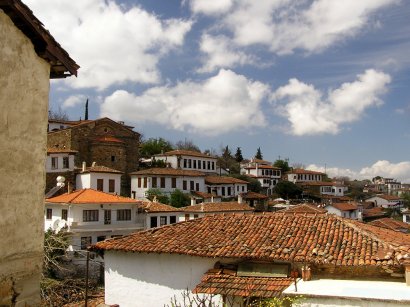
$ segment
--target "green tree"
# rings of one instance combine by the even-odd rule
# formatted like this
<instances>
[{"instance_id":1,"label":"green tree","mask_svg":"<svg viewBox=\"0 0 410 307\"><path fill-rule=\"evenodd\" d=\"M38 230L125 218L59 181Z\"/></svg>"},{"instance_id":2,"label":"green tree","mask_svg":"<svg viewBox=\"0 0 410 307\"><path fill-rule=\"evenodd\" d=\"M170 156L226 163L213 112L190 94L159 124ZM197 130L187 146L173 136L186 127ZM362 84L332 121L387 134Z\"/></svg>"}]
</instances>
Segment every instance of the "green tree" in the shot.
<instances>
[{"instance_id":1,"label":"green tree","mask_svg":"<svg viewBox=\"0 0 410 307\"><path fill-rule=\"evenodd\" d=\"M285 199L297 198L298 197L302 194L302 190L300 187L293 183L288 181L281 181L276 184L276 185L274 189L274 192L281 197Z\"/></svg>"},{"instance_id":2,"label":"green tree","mask_svg":"<svg viewBox=\"0 0 410 307\"><path fill-rule=\"evenodd\" d=\"M150 138L142 143L140 150L140 154L141 156L146 158L150 158L153 156L162 152L165 152L173 150L173 148L172 144L168 141L162 138Z\"/></svg>"},{"instance_id":3,"label":"green tree","mask_svg":"<svg viewBox=\"0 0 410 307\"><path fill-rule=\"evenodd\" d=\"M260 147L258 147L255 157L257 159L258 159L262 160L263 158L263 157Z\"/></svg>"},{"instance_id":4,"label":"green tree","mask_svg":"<svg viewBox=\"0 0 410 307\"><path fill-rule=\"evenodd\" d=\"M289 166L288 161L280 159L279 159L274 162L273 166L280 168L282 172L282 174L286 172L290 171L290 167Z\"/></svg>"},{"instance_id":5,"label":"green tree","mask_svg":"<svg viewBox=\"0 0 410 307\"><path fill-rule=\"evenodd\" d=\"M148 189L146 192L146 198L150 200L151 201L153 201L156 196L157 201L164 204L168 204L169 202L170 201L168 196L163 193L160 189L152 188L153 189Z\"/></svg>"},{"instance_id":6,"label":"green tree","mask_svg":"<svg viewBox=\"0 0 410 307\"><path fill-rule=\"evenodd\" d=\"M85 106L85 114L84 119L87 120L88 120L88 102L89 104L88 98L87 98Z\"/></svg>"},{"instance_id":7,"label":"green tree","mask_svg":"<svg viewBox=\"0 0 410 307\"><path fill-rule=\"evenodd\" d=\"M262 191L262 187L260 182L256 179L242 174L231 174L228 176L235 178L249 182L248 183L248 191L252 191L258 193L259 193Z\"/></svg>"},{"instance_id":8,"label":"green tree","mask_svg":"<svg viewBox=\"0 0 410 307\"><path fill-rule=\"evenodd\" d=\"M176 149L181 150L188 150L192 151L201 152L201 151L197 145L195 145L193 141L185 139L184 141L179 141L175 144L176 148Z\"/></svg>"},{"instance_id":9,"label":"green tree","mask_svg":"<svg viewBox=\"0 0 410 307\"><path fill-rule=\"evenodd\" d=\"M242 154L241 148L239 147L238 146L235 154L235 158L236 162L240 163L241 162L244 160Z\"/></svg>"},{"instance_id":10,"label":"green tree","mask_svg":"<svg viewBox=\"0 0 410 307\"><path fill-rule=\"evenodd\" d=\"M170 198L170 205L177 208L183 207L189 205L190 201L190 197L186 194L181 191L182 190L176 189L171 193Z\"/></svg>"},{"instance_id":11,"label":"green tree","mask_svg":"<svg viewBox=\"0 0 410 307\"><path fill-rule=\"evenodd\" d=\"M230 173L239 174L240 169L238 164L235 159L232 155L231 151L227 145L226 147L222 147L221 152L222 153L217 162L220 167L230 171L228 172Z\"/></svg>"},{"instance_id":12,"label":"green tree","mask_svg":"<svg viewBox=\"0 0 410 307\"><path fill-rule=\"evenodd\" d=\"M56 272L60 270L60 264L65 255L67 250L69 246L69 236L67 232L63 229L56 233L50 228L44 234L44 253L43 270L46 276L54 277L56 274Z\"/></svg>"}]
</instances>

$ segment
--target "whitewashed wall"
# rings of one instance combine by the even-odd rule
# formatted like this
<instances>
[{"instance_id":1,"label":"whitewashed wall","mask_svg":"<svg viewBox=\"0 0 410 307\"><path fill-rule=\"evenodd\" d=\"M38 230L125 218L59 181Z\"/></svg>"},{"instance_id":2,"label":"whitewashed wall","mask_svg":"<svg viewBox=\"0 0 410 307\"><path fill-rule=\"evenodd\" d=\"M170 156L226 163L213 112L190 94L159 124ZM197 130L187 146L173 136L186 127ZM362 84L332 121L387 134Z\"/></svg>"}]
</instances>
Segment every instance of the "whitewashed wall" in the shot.
<instances>
[{"instance_id":1,"label":"whitewashed wall","mask_svg":"<svg viewBox=\"0 0 410 307\"><path fill-rule=\"evenodd\" d=\"M111 173L103 173L97 172L93 173L77 174L76 181L76 189L88 189L86 188L97 190L97 179L103 179L103 192L109 193L109 179L115 180L115 189L114 193L120 194L121 184L121 174Z\"/></svg>"},{"instance_id":2,"label":"whitewashed wall","mask_svg":"<svg viewBox=\"0 0 410 307\"><path fill-rule=\"evenodd\" d=\"M74 170L74 155L70 155L66 153L54 153L52 154L48 154L46 158L46 172L49 173L57 172L72 171ZM69 160L69 168L63 168L63 158L68 156ZM57 158L57 166L56 168L52 168L52 158Z\"/></svg>"}]
</instances>

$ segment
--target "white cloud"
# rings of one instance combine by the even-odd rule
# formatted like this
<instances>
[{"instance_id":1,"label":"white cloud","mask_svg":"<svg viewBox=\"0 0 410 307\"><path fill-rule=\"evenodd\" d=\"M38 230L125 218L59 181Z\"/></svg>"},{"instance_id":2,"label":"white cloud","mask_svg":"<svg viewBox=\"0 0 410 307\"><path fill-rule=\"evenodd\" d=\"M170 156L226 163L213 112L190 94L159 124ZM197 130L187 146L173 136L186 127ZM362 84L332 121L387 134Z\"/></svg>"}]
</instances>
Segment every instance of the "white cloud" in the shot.
<instances>
[{"instance_id":1,"label":"white cloud","mask_svg":"<svg viewBox=\"0 0 410 307\"><path fill-rule=\"evenodd\" d=\"M87 97L84 95L78 94L80 95L73 95L67 98L63 103L63 108L70 108L75 107L80 104L85 104Z\"/></svg>"},{"instance_id":2,"label":"white cloud","mask_svg":"<svg viewBox=\"0 0 410 307\"><path fill-rule=\"evenodd\" d=\"M296 79L290 79L288 84L277 89L272 97L277 103L277 112L282 116L288 119L291 125L291 133L299 136L304 135L327 134L337 134L340 130L341 125L359 120L363 116L364 112L367 108L380 105L382 102L379 96L387 91L387 85L391 79L389 75L372 69L368 69L362 74L357 76L357 80L350 83L344 83L337 89L328 91L327 97L323 97L324 95L312 85L305 84Z\"/></svg>"},{"instance_id":3,"label":"white cloud","mask_svg":"<svg viewBox=\"0 0 410 307\"><path fill-rule=\"evenodd\" d=\"M160 73L157 67L158 61L171 50L183 44L185 35L191 28L193 22L179 19L170 19L164 21L136 6L126 9L118 5L114 1L92 0L73 1L69 0L54 0L51 5L49 0L29 0L25 1L52 34L63 46L81 67L77 78L70 78L66 81L74 88L92 87L104 89L114 84L121 84L129 81L139 83L150 84L160 82Z\"/></svg>"},{"instance_id":4,"label":"white cloud","mask_svg":"<svg viewBox=\"0 0 410 307\"><path fill-rule=\"evenodd\" d=\"M229 10L233 4L233 0L219 0L215 1L203 0L191 0L193 1L189 1L190 7L193 13L201 13L207 15L216 15L221 14Z\"/></svg>"},{"instance_id":5,"label":"white cloud","mask_svg":"<svg viewBox=\"0 0 410 307\"><path fill-rule=\"evenodd\" d=\"M404 183L410 183L410 161L406 161L395 163L385 160L380 160L369 166L361 169L357 171L353 170L334 167L329 167L325 169L324 167L313 164L309 165L306 169L321 171L327 173L329 177L346 176L350 177L352 179L359 179L357 180L366 179L372 180L371 179L377 176L396 179Z\"/></svg>"},{"instance_id":6,"label":"white cloud","mask_svg":"<svg viewBox=\"0 0 410 307\"><path fill-rule=\"evenodd\" d=\"M200 49L205 55L203 59L204 65L197 71L202 72L211 72L216 70L220 68L226 68L233 67L239 65L251 64L254 60L253 58L238 50L234 50L233 46L229 44L229 39L225 36L221 35L215 36L205 34L201 36Z\"/></svg>"},{"instance_id":7,"label":"white cloud","mask_svg":"<svg viewBox=\"0 0 410 307\"><path fill-rule=\"evenodd\" d=\"M173 129L208 135L217 135L236 130L244 130L267 125L260 105L262 100L269 95L269 89L267 85L259 82L250 80L229 70L220 70L218 74L201 82L185 81L172 86L166 86L154 87L146 91L140 96L124 91L116 91L103 102L101 109L101 116L107 116L111 118L136 123L152 122L167 126Z\"/></svg>"}]
</instances>

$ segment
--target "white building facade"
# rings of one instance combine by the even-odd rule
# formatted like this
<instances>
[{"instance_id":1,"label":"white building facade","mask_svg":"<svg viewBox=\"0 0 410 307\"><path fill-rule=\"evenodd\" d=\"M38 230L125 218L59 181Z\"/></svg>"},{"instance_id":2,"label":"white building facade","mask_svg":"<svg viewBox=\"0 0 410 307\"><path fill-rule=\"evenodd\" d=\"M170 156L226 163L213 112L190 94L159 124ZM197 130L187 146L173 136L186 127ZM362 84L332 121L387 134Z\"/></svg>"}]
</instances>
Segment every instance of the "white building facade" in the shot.
<instances>
[{"instance_id":1,"label":"white building facade","mask_svg":"<svg viewBox=\"0 0 410 307\"><path fill-rule=\"evenodd\" d=\"M158 161L163 161L168 166L175 169L190 170L199 171L205 173L217 173L217 165L216 167L217 158L209 155L194 151L182 150L173 150L175 151L170 151L163 154L156 155L155 158Z\"/></svg>"},{"instance_id":2,"label":"white building facade","mask_svg":"<svg viewBox=\"0 0 410 307\"><path fill-rule=\"evenodd\" d=\"M45 165L46 173L50 173L69 172L74 170L75 165L74 164L75 155L78 151L63 149L59 149L49 148L47 151L47 155Z\"/></svg>"},{"instance_id":3,"label":"white building facade","mask_svg":"<svg viewBox=\"0 0 410 307\"><path fill-rule=\"evenodd\" d=\"M84 168L80 173L76 175L76 190L87 189L92 189L100 191L107 193L120 194L121 186L121 177L123 173L119 171L111 169L107 167L99 166L93 166L95 167Z\"/></svg>"}]
</instances>

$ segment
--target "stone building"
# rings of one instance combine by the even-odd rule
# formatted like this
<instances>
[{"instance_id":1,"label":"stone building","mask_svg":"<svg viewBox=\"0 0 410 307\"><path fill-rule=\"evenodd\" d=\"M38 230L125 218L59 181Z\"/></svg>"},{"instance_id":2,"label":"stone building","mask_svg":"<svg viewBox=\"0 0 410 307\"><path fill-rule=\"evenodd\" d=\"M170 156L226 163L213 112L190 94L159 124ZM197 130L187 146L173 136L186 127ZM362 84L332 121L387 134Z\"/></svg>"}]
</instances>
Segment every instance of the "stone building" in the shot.
<instances>
[{"instance_id":1,"label":"stone building","mask_svg":"<svg viewBox=\"0 0 410 307\"><path fill-rule=\"evenodd\" d=\"M19 0L0 0L0 107L1 111L0 122L0 198L0 247L0 306L40 306L40 279L43 257L45 164L47 135L46 135L50 78L62 78L77 74L78 66L42 25L27 6Z\"/></svg>"},{"instance_id":2,"label":"stone building","mask_svg":"<svg viewBox=\"0 0 410 307\"><path fill-rule=\"evenodd\" d=\"M133 127L128 126L121 122L116 122L108 118L103 118L95 120L88 121L56 131L49 132L47 137L48 147L53 148L76 150L75 163L75 167L81 167L84 161L87 166L91 166L94 162L98 165L105 166L124 173L121 186L121 194L125 195L129 195L130 191L130 182L129 173L137 170L139 157L140 134L132 130Z\"/></svg>"}]
</instances>

